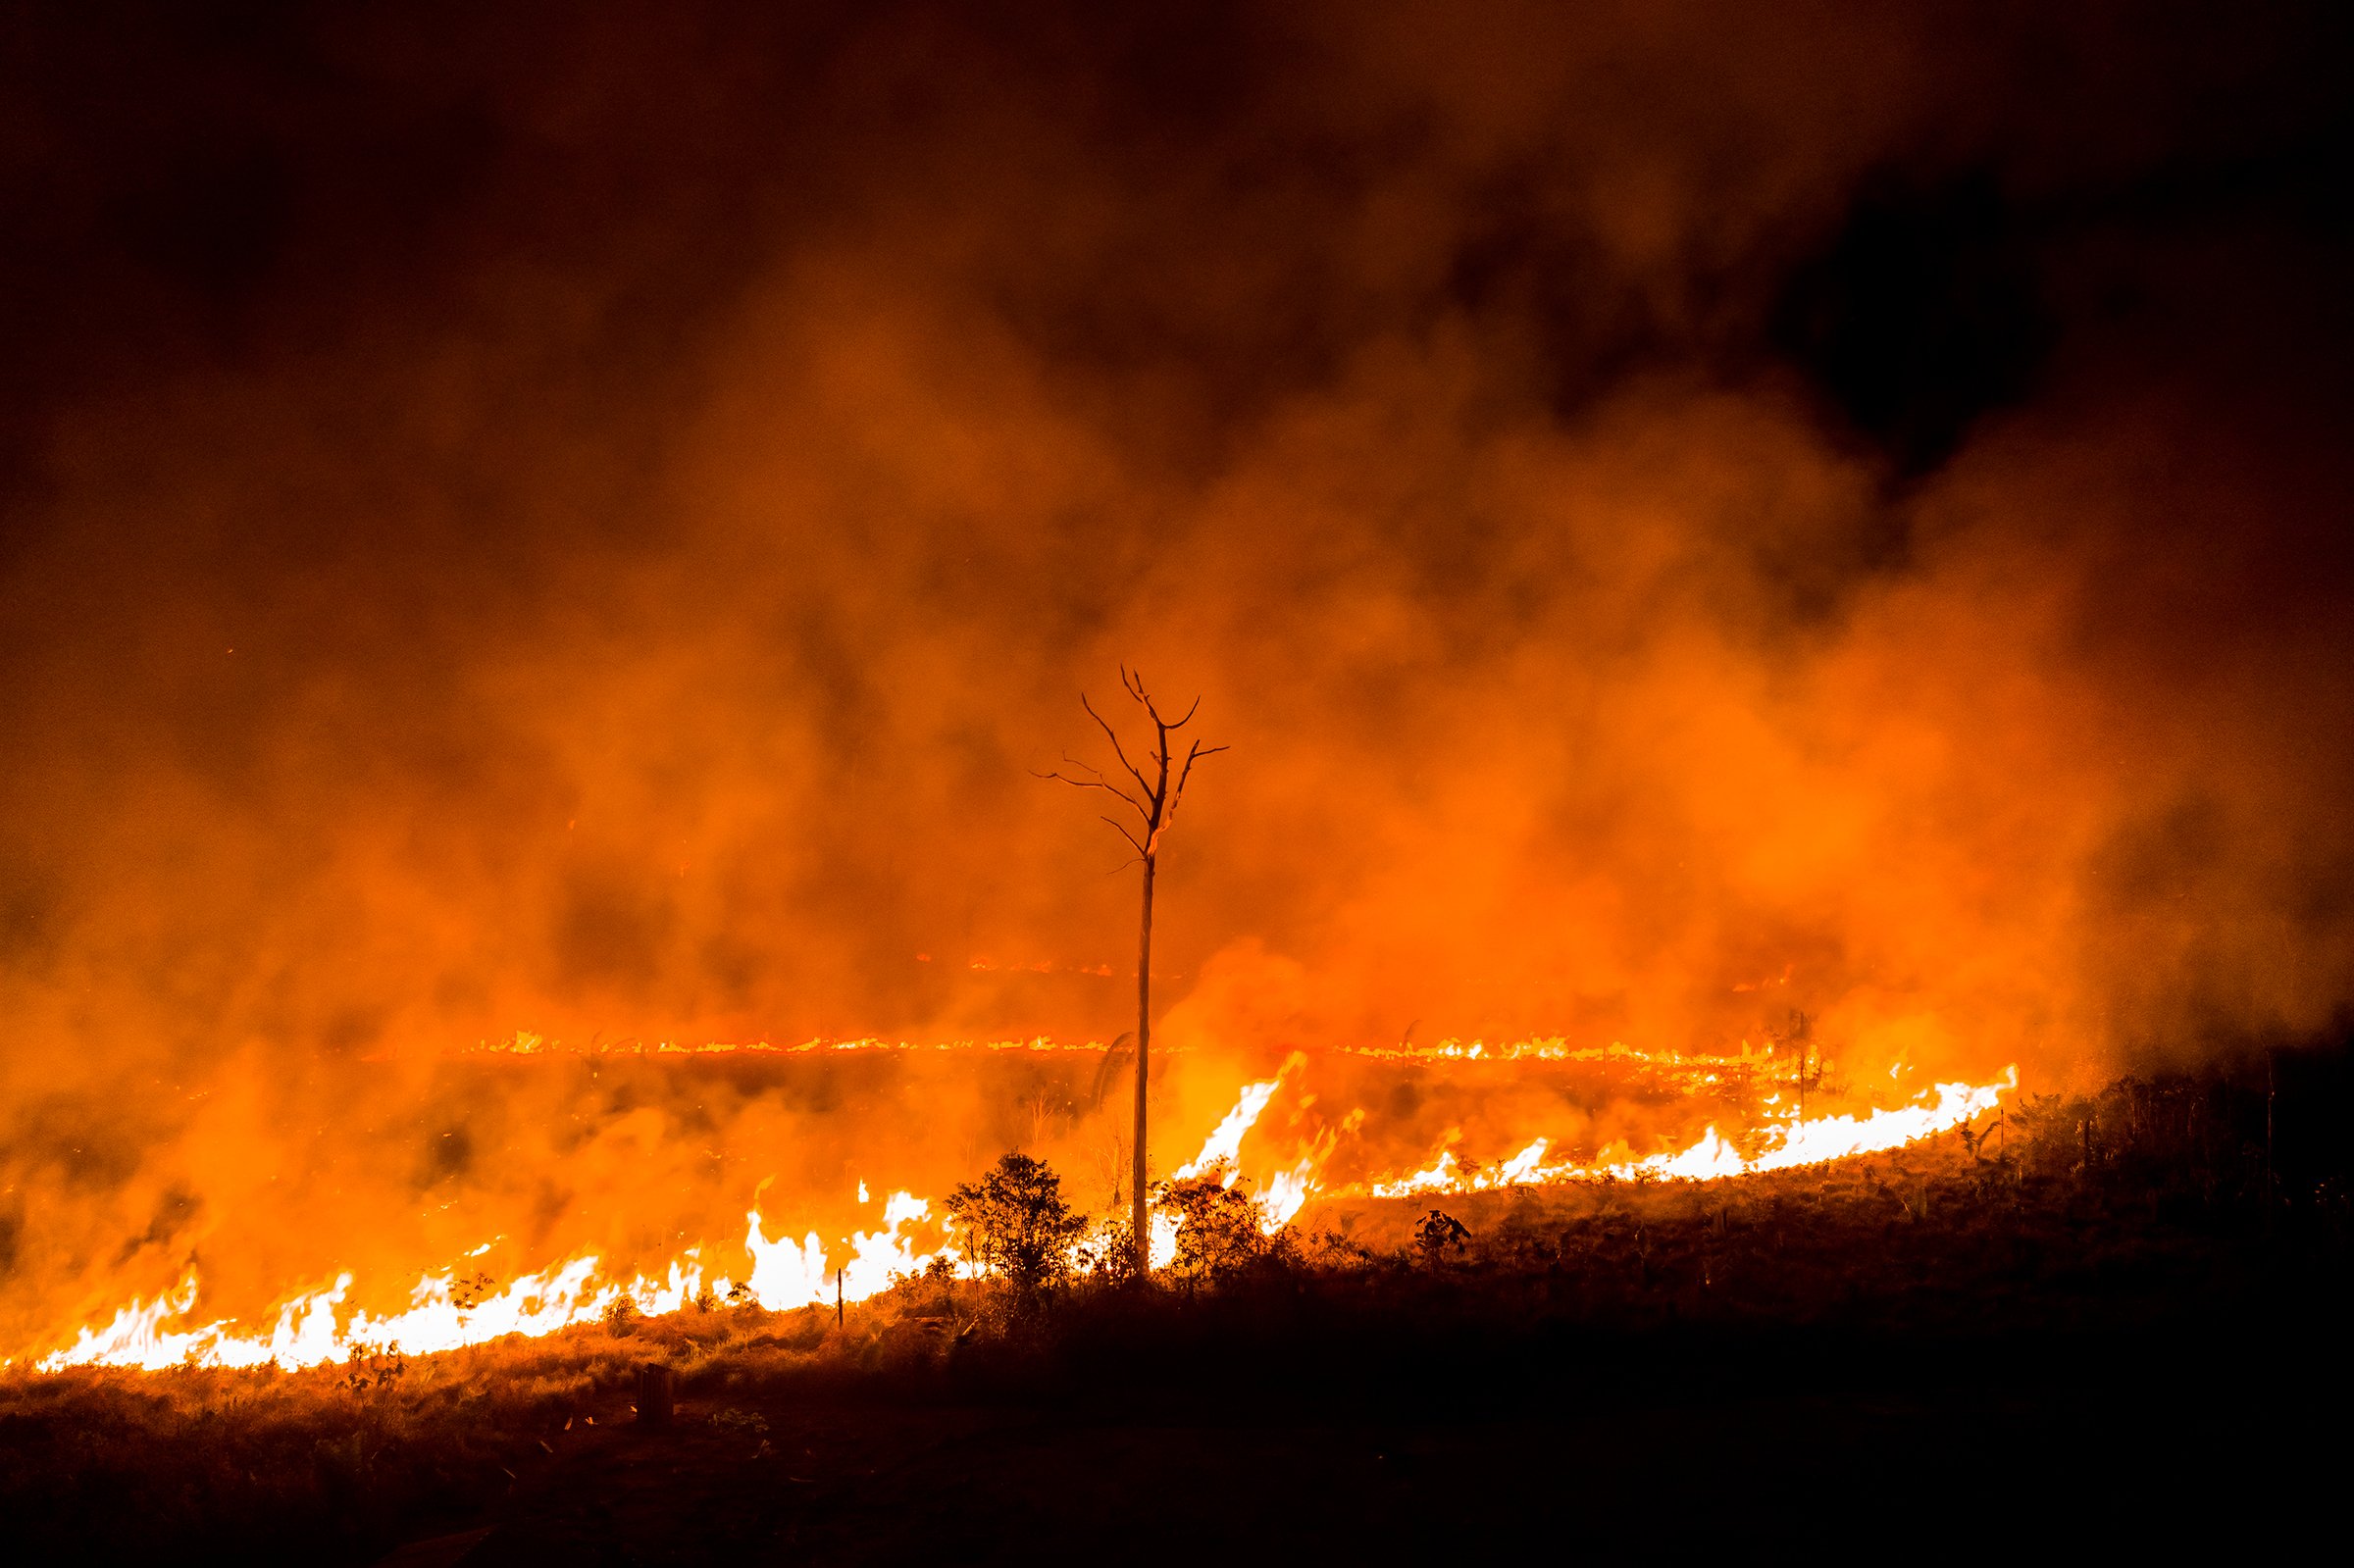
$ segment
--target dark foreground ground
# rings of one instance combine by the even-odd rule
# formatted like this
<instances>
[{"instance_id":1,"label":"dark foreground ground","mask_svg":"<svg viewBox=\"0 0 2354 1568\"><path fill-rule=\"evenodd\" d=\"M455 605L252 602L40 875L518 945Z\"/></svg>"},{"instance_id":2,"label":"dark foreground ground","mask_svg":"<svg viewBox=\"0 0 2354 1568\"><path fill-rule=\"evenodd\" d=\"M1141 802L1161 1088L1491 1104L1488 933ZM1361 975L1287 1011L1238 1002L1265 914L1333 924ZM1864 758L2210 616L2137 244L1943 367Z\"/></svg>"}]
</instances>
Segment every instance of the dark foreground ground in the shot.
<instances>
[{"instance_id":1,"label":"dark foreground ground","mask_svg":"<svg viewBox=\"0 0 2354 1568\"><path fill-rule=\"evenodd\" d=\"M1213 1278L1144 1292L1077 1290L1024 1311L1000 1294L917 1282L848 1314L720 1309L405 1362L390 1358L301 1374L91 1374L0 1381L0 1504L14 1560L204 1559L503 1563L1436 1560L1510 1550L2004 1558L2023 1553L2337 1547L2350 1460L2348 1208L2341 1181L2264 1156L2241 1102L2144 1086L2021 1125L2000 1159L1938 1147L1719 1186L1492 1193L1445 1204L1472 1233L1461 1250L1406 1245L1427 1204L1324 1215L1324 1241ZM649 1360L673 1368L682 1392L675 1422L653 1431L631 1421L634 1369Z\"/></svg>"}]
</instances>

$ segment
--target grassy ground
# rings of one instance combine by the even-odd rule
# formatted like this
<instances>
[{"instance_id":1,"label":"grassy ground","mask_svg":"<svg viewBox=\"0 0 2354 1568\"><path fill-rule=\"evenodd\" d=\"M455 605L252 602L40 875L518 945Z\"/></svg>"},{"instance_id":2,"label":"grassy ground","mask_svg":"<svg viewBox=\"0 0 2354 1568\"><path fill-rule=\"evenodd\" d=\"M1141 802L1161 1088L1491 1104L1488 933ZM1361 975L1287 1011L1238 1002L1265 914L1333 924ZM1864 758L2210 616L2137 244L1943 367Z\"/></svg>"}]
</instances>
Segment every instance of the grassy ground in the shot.
<instances>
[{"instance_id":1,"label":"grassy ground","mask_svg":"<svg viewBox=\"0 0 2354 1568\"><path fill-rule=\"evenodd\" d=\"M1725 1184L1505 1191L1442 1203L1470 1237L1434 1252L1414 1244L1427 1201L1308 1214L1304 1245L1225 1275L1144 1290L1074 1288L1027 1305L995 1289L914 1282L847 1313L724 1308L428 1357L293 1373L88 1373L0 1381L0 1529L34 1557L124 1558L169 1548L260 1560L371 1561L406 1543L455 1535L418 1562L863 1561L1415 1555L1514 1543L1666 1550L1713 1541L1765 1549L2018 1550L2059 1532L2095 1543L2223 1529L2248 1543L2329 1494L2342 1473L2349 1214L2342 1183L2266 1167L2243 1105L2196 1088L2124 1086L2096 1102L2046 1103L1981 1159L1953 1139L1897 1154ZM675 1370L681 1404L667 1430L631 1421L636 1368L652 1360Z\"/></svg>"}]
</instances>

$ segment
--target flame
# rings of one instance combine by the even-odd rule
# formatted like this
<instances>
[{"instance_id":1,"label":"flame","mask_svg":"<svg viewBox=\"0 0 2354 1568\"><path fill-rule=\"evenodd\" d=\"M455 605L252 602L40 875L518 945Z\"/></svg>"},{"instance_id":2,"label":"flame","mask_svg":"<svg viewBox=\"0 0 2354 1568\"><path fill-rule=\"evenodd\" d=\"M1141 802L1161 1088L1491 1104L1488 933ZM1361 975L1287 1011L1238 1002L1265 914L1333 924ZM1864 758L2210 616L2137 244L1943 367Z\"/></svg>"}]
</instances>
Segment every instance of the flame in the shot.
<instances>
[{"instance_id":1,"label":"flame","mask_svg":"<svg viewBox=\"0 0 2354 1568\"><path fill-rule=\"evenodd\" d=\"M193 1311L199 1280L192 1270L176 1290L122 1308L103 1331L80 1330L75 1343L35 1363L44 1372L84 1365L128 1366L155 1370L179 1365L303 1368L348 1358L358 1349L374 1345L421 1354L480 1343L513 1334L536 1337L602 1317L622 1298L648 1316L673 1312L696 1297L704 1284L693 1252L671 1264L666 1277L598 1285L599 1259L588 1253L514 1281L499 1294L460 1306L452 1271L419 1280L408 1311L378 1317L361 1309L339 1324L337 1314L354 1281L346 1271L332 1286L283 1302L269 1334L237 1335L224 1321L181 1330L168 1325Z\"/></svg>"},{"instance_id":2,"label":"flame","mask_svg":"<svg viewBox=\"0 0 2354 1568\"><path fill-rule=\"evenodd\" d=\"M356 1281L350 1271L281 1302L268 1329L241 1333L228 1320L196 1322L200 1280L193 1268L174 1288L122 1306L103 1327L79 1327L73 1342L31 1363L44 1373L90 1365L159 1369L179 1366L310 1368L377 1347L417 1354L453 1349L513 1335L536 1337L603 1318L623 1302L647 1316L676 1311L704 1294L737 1289L727 1277L708 1273L698 1248L690 1248L658 1275L612 1280L594 1252L582 1252L483 1295L461 1283L458 1267L419 1278L405 1310L380 1315L347 1307ZM2016 1065L1993 1083L1941 1083L1902 1107L1802 1117L1776 1093L1758 1101L1768 1119L1762 1133L1735 1142L1712 1124L1688 1145L1651 1155L1547 1162L1552 1143L1541 1136L1492 1166L1467 1167L1457 1158L1460 1128L1450 1128L1430 1164L1407 1175L1343 1190L1364 1196L1393 1197L1612 1179L1705 1181L1807 1165L1892 1148L1965 1125L1994 1107L2019 1084ZM938 1234L930 1201L896 1189L886 1198L882 1227L849 1235L837 1256L814 1230L770 1241L758 1201L746 1212L743 1244L751 1270L742 1289L770 1310L867 1300L942 1259L969 1277L976 1268L945 1242L927 1250L924 1239ZM1244 1172L1244 1145L1305 1058L1295 1052L1272 1079L1247 1083L1195 1156L1171 1173L1179 1181L1212 1176L1230 1187ZM1315 1129L1261 1185L1261 1224L1272 1235L1322 1193L1321 1170L1343 1138L1360 1129L1366 1113L1357 1108L1336 1125ZM1641 1056L1615 1044L1607 1052L1680 1072L1712 1075L1767 1058ZM1148 1239L1152 1267L1165 1269L1175 1259L1180 1221L1157 1210ZM1430 1053L1485 1059L1483 1047L1448 1041ZM1525 1042L1530 1052L1552 1056L1556 1041ZM469 1260L486 1253L495 1239L464 1253ZM850 1042L826 1048L871 1048L875 1042ZM1053 1048L1041 1040L1010 1048Z\"/></svg>"},{"instance_id":3,"label":"flame","mask_svg":"<svg viewBox=\"0 0 2354 1568\"><path fill-rule=\"evenodd\" d=\"M938 1256L956 1260L953 1251L946 1245L931 1252L917 1253L905 1228L928 1221L931 1204L904 1191L896 1191L887 1200L885 1229L855 1235L851 1239L851 1255L844 1270L842 1293L844 1300L864 1300L889 1289L896 1277L919 1273Z\"/></svg>"},{"instance_id":4,"label":"flame","mask_svg":"<svg viewBox=\"0 0 2354 1568\"><path fill-rule=\"evenodd\" d=\"M885 1227L872 1233L855 1233L848 1240L848 1256L837 1269L816 1233L809 1231L798 1244L788 1238L772 1243L765 1239L762 1217L757 1207L748 1213L745 1246L755 1260L748 1287L761 1307L771 1310L785 1310L839 1299L847 1302L865 1300L890 1289L897 1277L919 1273L937 1258L962 1261L949 1245L919 1253L908 1228L930 1222L930 1202L903 1190L891 1193L886 1202Z\"/></svg>"},{"instance_id":5,"label":"flame","mask_svg":"<svg viewBox=\"0 0 2354 1568\"><path fill-rule=\"evenodd\" d=\"M1754 1050L1745 1039L1734 1054L1641 1048L1615 1040L1600 1045L1576 1045L1561 1036L1503 1041L1447 1037L1433 1044L1367 1045L1337 1043L1326 1047L1332 1054L1376 1060L1507 1064L1518 1062L1609 1063L1670 1085L1690 1088L1750 1080L1770 1063L1773 1046ZM712 1054L800 1055L822 1053L966 1051L1052 1053L1101 1053L1109 1047L1100 1039L1064 1040L1046 1036L1006 1039L952 1038L916 1041L867 1037L779 1043L768 1040L689 1042L628 1038L576 1045L534 1032L520 1029L506 1038L478 1041L465 1054L521 1055L662 1056ZM1187 1054L1197 1047L1176 1042L1154 1045L1157 1053ZM1278 1079L1303 1058L1296 1052Z\"/></svg>"},{"instance_id":6,"label":"flame","mask_svg":"<svg viewBox=\"0 0 2354 1568\"><path fill-rule=\"evenodd\" d=\"M1241 1177L1240 1151L1245 1137L1253 1130L1285 1081L1306 1064L1305 1053L1295 1052L1287 1058L1274 1079L1248 1084L1243 1088L1235 1106L1208 1137L1197 1157L1172 1172L1172 1180L1189 1180L1216 1173L1222 1186L1231 1187ZM1289 1166L1272 1172L1259 1194L1261 1227L1271 1236L1289 1223L1318 1190L1320 1170L1344 1134L1353 1133L1364 1122L1363 1110L1353 1110L1339 1128L1315 1136ZM1162 1215L1156 1221L1152 1242L1154 1267L1164 1266L1163 1253L1173 1261L1179 1222Z\"/></svg>"},{"instance_id":7,"label":"flame","mask_svg":"<svg viewBox=\"0 0 2354 1568\"><path fill-rule=\"evenodd\" d=\"M456 1269L420 1279L407 1311L380 1317L363 1310L339 1317L355 1278L344 1272L331 1286L282 1302L269 1333L238 1334L227 1320L182 1327L198 1302L200 1279L192 1269L174 1290L124 1305L102 1329L80 1328L74 1343L35 1362L41 1372L94 1364L157 1370L177 1366L302 1368L344 1359L370 1345L416 1354L457 1348L516 1334L535 1338L602 1319L623 1298L647 1316L676 1311L697 1298L708 1280L697 1251L691 1250L660 1277L601 1283L601 1259L588 1252L514 1281L496 1295L461 1306ZM746 1211L743 1245L752 1262L746 1289L763 1308L780 1311L831 1301L865 1301L943 1257L970 1274L973 1268L948 1245L922 1250L915 1235L932 1221L931 1202L900 1189L888 1195L882 1228L852 1234L838 1264L816 1232L770 1240L758 1206ZM1249 1085L1195 1157L1175 1173L1182 1179L1219 1169L1230 1184L1240 1145L1300 1057L1295 1056L1274 1079ZM1166 1267L1175 1258L1177 1221L1156 1214L1150 1241L1154 1267ZM724 1277L707 1277L713 1291L724 1293L733 1283ZM492 1242L465 1254L479 1257Z\"/></svg>"},{"instance_id":8,"label":"flame","mask_svg":"<svg viewBox=\"0 0 2354 1568\"><path fill-rule=\"evenodd\" d=\"M698 1298L707 1285L722 1294L733 1282L707 1275L694 1248L659 1276L603 1282L600 1257L588 1252L512 1282L499 1293L461 1305L455 1270L420 1279L407 1310L379 1317L363 1310L339 1317L355 1278L344 1272L329 1287L284 1301L270 1332L238 1335L227 1321L176 1328L197 1305L200 1279L192 1269L174 1290L125 1305L103 1329L80 1328L74 1343L33 1363L45 1373L87 1364L161 1370L175 1366L305 1368L344 1359L369 1346L421 1354L458 1348L513 1335L537 1337L604 1318L622 1300L648 1317L675 1312ZM889 1195L882 1229L853 1235L838 1271L814 1231L799 1240L767 1240L758 1209L748 1212L745 1245L754 1262L747 1286L761 1305L775 1311L831 1300L861 1301L887 1290L897 1276L919 1272L939 1256L956 1257L948 1247L919 1251L912 1231L930 1221L930 1202L901 1190Z\"/></svg>"},{"instance_id":9,"label":"flame","mask_svg":"<svg viewBox=\"0 0 2354 1568\"><path fill-rule=\"evenodd\" d=\"M2018 1087L2016 1063L1998 1080L1982 1085L1939 1084L1907 1107L1875 1110L1862 1117L1844 1113L1802 1119L1794 1110L1782 1111L1756 1154L1744 1154L1712 1124L1689 1146L1640 1159L1545 1165L1548 1140L1541 1138L1496 1166L1466 1173L1458 1167L1452 1148L1443 1148L1430 1167L1404 1177L1368 1184L1360 1190L1365 1196L1390 1197L1435 1192L1470 1192L1510 1186L1535 1186L1603 1179L1706 1181L1791 1168L1891 1149L1963 1126L1998 1105L2002 1095ZM1452 1142L1460 1130L1450 1129L1447 1141ZM1778 1107L1778 1098L1767 1099L1768 1110Z\"/></svg>"},{"instance_id":10,"label":"flame","mask_svg":"<svg viewBox=\"0 0 2354 1568\"><path fill-rule=\"evenodd\" d=\"M688 1042L627 1038L575 1045L531 1031L519 1030L505 1038L481 1040L460 1053L470 1055L569 1055L623 1056L697 1054L744 1054L796 1055L833 1052L915 1051L1071 1052L1103 1052L1107 1046L1100 1040L1060 1040L1045 1036L1022 1038L974 1039L892 1040L876 1037L818 1038L782 1044L768 1040ZM1155 1046L1156 1051L1185 1050L1185 1046Z\"/></svg>"},{"instance_id":11,"label":"flame","mask_svg":"<svg viewBox=\"0 0 2354 1568\"><path fill-rule=\"evenodd\" d=\"M827 1256L819 1237L813 1230L797 1244L789 1237L772 1243L765 1239L761 1213L756 1207L747 1213L747 1230L744 1244L754 1260L748 1286L757 1301L773 1310L821 1301L828 1276Z\"/></svg>"},{"instance_id":12,"label":"flame","mask_svg":"<svg viewBox=\"0 0 2354 1568\"><path fill-rule=\"evenodd\" d=\"M1165 1209L1155 1209L1150 1212L1149 1257L1151 1267L1155 1270L1168 1269L1176 1260L1181 1220Z\"/></svg>"},{"instance_id":13,"label":"flame","mask_svg":"<svg viewBox=\"0 0 2354 1568\"><path fill-rule=\"evenodd\" d=\"M1234 1107L1210 1134L1195 1158L1171 1172L1171 1180L1187 1181L1218 1171L1222 1185L1231 1187L1237 1178L1240 1147L1284 1081L1305 1063L1305 1054L1294 1052L1285 1062L1274 1079L1245 1085Z\"/></svg>"},{"instance_id":14,"label":"flame","mask_svg":"<svg viewBox=\"0 0 2354 1568\"><path fill-rule=\"evenodd\" d=\"M1187 1181L1214 1175L1222 1186L1231 1188L1241 1176L1240 1149L1284 1082L1306 1063L1304 1053L1294 1052L1282 1065L1275 1078L1244 1085L1233 1108L1210 1133L1197 1155L1171 1172L1171 1181ZM1270 1236L1290 1222L1315 1190L1314 1175L1336 1139L1328 1138L1311 1147L1292 1167L1274 1174L1260 1198L1260 1226ZM1151 1268L1166 1268L1175 1261L1182 1221L1165 1210L1154 1210L1150 1218L1149 1255ZM1351 1127L1362 1122L1361 1112L1353 1113Z\"/></svg>"},{"instance_id":15,"label":"flame","mask_svg":"<svg viewBox=\"0 0 2354 1568\"><path fill-rule=\"evenodd\" d=\"M1704 1180L1792 1168L1891 1149L1961 1126L1998 1105L2001 1095L2018 1087L2016 1063L1997 1082L1976 1086L1960 1083L1940 1084L1910 1106L1875 1110L1861 1118L1847 1113L1801 1120L1795 1115L1768 1132L1769 1141L1754 1155L1745 1156L1710 1126L1693 1145L1679 1152L1570 1173L1632 1179L1640 1177Z\"/></svg>"},{"instance_id":16,"label":"flame","mask_svg":"<svg viewBox=\"0 0 2354 1568\"><path fill-rule=\"evenodd\" d=\"M1279 1082L1270 1080L1246 1086L1236 1106L1207 1138L1199 1155L1170 1173L1173 1180L1190 1180L1222 1168L1222 1184L1230 1186L1235 1177L1234 1165L1244 1137L1250 1132L1276 1089Z\"/></svg>"},{"instance_id":17,"label":"flame","mask_svg":"<svg viewBox=\"0 0 2354 1568\"><path fill-rule=\"evenodd\" d=\"M1404 1178L1369 1186L1369 1195L1380 1197L1405 1196L1436 1191L1478 1191L1500 1187L1534 1184L1547 1177L1541 1162L1550 1140L1540 1137L1516 1155L1495 1167L1472 1172L1458 1171L1452 1148L1443 1149L1430 1167ZM1450 1129L1449 1140L1459 1135L1459 1129Z\"/></svg>"}]
</instances>

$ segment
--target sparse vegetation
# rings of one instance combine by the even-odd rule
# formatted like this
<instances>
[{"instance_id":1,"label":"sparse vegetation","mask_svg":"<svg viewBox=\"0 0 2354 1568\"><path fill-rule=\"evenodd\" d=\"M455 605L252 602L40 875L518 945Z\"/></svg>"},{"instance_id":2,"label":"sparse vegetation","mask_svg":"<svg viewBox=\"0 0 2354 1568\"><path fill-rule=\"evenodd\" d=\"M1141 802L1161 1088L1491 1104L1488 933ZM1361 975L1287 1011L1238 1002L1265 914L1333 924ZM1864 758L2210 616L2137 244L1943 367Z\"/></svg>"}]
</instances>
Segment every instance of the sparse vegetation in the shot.
<instances>
[{"instance_id":1,"label":"sparse vegetation","mask_svg":"<svg viewBox=\"0 0 2354 1568\"><path fill-rule=\"evenodd\" d=\"M363 1562L397 1542L511 1511L622 1441L707 1445L707 1463L774 1465L744 1508L786 1506L824 1457L800 1432L812 1421L944 1423L957 1410L1126 1407L1135 1397L1334 1412L1370 1398L1452 1401L1482 1409L1662 1397L1659 1389L1817 1390L1830 1369L1912 1357L1953 1376L2069 1379L2086 1358L2170 1357L2335 1320L2354 1232L2343 1171L2265 1155L2263 1103L2211 1087L2127 1084L2094 1097L2022 1103L1991 1145L1984 1127L1884 1156L1713 1185L1609 1183L1454 1196L1443 1211L1403 1199L1308 1216L1286 1245L1258 1244L1249 1195L1212 1181L1172 1186L1162 1199L1185 1216L1177 1271L1188 1290L1136 1290L1116 1268L1054 1279L1076 1231L1053 1171L1015 1154L960 1192L951 1210L1004 1272L983 1281L915 1277L847 1311L691 1310L635 1321L624 1339L599 1326L406 1359L386 1345L313 1371L0 1375L0 1507L27 1557L107 1558L156 1548ZM673 1369L680 1402L676 1437L626 1438L638 1367L650 1360Z\"/></svg>"},{"instance_id":2,"label":"sparse vegetation","mask_svg":"<svg viewBox=\"0 0 2354 1568\"><path fill-rule=\"evenodd\" d=\"M1262 1228L1262 1206L1240 1186L1224 1185L1215 1175L1159 1186L1154 1203L1179 1219L1175 1267L1179 1275L1191 1281L1228 1279L1281 1252L1280 1238L1268 1238Z\"/></svg>"}]
</instances>

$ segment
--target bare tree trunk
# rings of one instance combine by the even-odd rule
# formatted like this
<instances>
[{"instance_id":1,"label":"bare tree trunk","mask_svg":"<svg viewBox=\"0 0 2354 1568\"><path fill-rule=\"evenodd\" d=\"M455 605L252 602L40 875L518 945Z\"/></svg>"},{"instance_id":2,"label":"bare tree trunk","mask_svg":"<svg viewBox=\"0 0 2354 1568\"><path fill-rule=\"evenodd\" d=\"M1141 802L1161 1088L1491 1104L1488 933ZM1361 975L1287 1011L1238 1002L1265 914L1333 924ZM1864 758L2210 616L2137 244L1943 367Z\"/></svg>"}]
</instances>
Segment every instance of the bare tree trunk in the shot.
<instances>
[{"instance_id":1,"label":"bare tree trunk","mask_svg":"<svg viewBox=\"0 0 2354 1568\"><path fill-rule=\"evenodd\" d=\"M1151 919L1157 852L1163 833L1173 820L1196 761L1227 749L1192 742L1172 783L1170 734L1188 726L1200 705L1199 697L1182 718L1172 722L1160 715L1147 692L1141 678L1122 666L1122 687L1144 709L1152 727L1153 742L1148 758L1154 771L1151 778L1128 757L1113 727L1099 715L1082 692L1081 705L1105 735L1124 774L1136 785L1136 793L1106 778L1102 770L1065 757L1076 774L1057 771L1040 776L1111 794L1137 812L1136 829L1113 817L1103 818L1131 845L1144 869L1138 968L1138 1009L1135 1113L1130 1202L1133 1263L1140 1279L1149 1275L1151 1263L1149 1206L1148 1118Z\"/></svg>"},{"instance_id":2,"label":"bare tree trunk","mask_svg":"<svg viewBox=\"0 0 2354 1568\"><path fill-rule=\"evenodd\" d=\"M1148 1208L1147 1116L1149 1073L1151 948L1155 859L1148 854L1144 861L1138 989L1139 1016L1138 1020L1131 1207L1135 1271L1141 1279L1151 1271Z\"/></svg>"}]
</instances>

